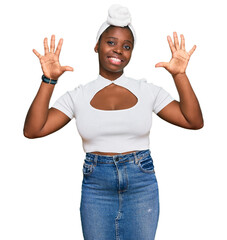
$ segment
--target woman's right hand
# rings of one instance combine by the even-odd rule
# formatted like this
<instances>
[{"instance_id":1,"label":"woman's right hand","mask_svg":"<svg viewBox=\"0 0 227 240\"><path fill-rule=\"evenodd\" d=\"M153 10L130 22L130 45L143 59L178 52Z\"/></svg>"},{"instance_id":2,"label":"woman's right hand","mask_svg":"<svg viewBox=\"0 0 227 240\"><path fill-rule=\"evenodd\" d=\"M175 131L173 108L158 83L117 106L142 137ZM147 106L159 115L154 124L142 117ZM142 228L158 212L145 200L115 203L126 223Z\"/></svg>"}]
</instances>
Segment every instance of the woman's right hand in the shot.
<instances>
[{"instance_id":1,"label":"woman's right hand","mask_svg":"<svg viewBox=\"0 0 227 240\"><path fill-rule=\"evenodd\" d=\"M69 66L61 66L59 62L59 57L61 49L63 43L63 39L61 37L55 52L55 35L52 35L51 38L50 51L49 49L47 41L47 38L44 39L44 47L45 53L43 57L41 54L39 54L34 48L33 50L34 54L39 58L43 72L43 73L46 77L51 79L56 80L66 71L73 71L73 68Z\"/></svg>"}]
</instances>

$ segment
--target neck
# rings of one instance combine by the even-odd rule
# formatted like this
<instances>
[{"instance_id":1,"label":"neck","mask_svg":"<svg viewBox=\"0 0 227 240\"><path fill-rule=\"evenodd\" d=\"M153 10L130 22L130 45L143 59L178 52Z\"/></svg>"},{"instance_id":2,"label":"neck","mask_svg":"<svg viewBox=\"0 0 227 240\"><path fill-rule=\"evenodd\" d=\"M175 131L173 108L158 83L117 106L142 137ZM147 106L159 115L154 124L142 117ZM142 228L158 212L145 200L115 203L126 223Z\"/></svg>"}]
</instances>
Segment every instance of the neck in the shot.
<instances>
[{"instance_id":1,"label":"neck","mask_svg":"<svg viewBox=\"0 0 227 240\"><path fill-rule=\"evenodd\" d=\"M103 77L110 80L114 80L120 77L123 73L123 71L119 72L115 72L117 73L111 72L104 72L106 73L100 72L99 74Z\"/></svg>"}]
</instances>

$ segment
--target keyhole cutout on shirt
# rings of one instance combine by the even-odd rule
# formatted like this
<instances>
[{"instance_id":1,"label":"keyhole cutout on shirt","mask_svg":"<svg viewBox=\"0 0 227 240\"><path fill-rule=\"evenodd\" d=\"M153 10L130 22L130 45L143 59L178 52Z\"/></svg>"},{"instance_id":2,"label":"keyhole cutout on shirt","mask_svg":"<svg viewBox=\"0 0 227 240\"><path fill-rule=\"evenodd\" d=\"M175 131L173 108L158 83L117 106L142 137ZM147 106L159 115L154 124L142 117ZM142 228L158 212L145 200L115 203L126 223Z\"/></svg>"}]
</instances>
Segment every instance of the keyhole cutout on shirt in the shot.
<instances>
[{"instance_id":1,"label":"keyhole cutout on shirt","mask_svg":"<svg viewBox=\"0 0 227 240\"><path fill-rule=\"evenodd\" d=\"M119 110L132 108L138 101L137 97L130 91L129 90L125 88L112 83L99 91L95 94L90 102L90 105L95 108L101 110Z\"/></svg>"}]
</instances>

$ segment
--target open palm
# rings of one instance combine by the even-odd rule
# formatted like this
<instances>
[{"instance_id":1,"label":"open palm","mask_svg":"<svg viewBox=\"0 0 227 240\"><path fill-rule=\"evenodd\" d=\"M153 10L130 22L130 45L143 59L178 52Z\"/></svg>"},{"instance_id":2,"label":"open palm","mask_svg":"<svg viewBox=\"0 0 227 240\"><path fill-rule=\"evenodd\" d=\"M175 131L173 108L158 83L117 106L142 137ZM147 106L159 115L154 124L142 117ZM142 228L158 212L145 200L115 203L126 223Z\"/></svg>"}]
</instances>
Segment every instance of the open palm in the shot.
<instances>
[{"instance_id":1,"label":"open palm","mask_svg":"<svg viewBox=\"0 0 227 240\"><path fill-rule=\"evenodd\" d=\"M44 39L44 47L45 55L43 56L40 54L34 49L33 50L33 51L38 58L39 58L43 72L46 77L51 79L56 80L66 71L73 71L73 68L68 66L61 66L59 62L59 57L61 49L63 43L63 39L60 39L57 47L55 52L55 37L53 34L51 37L50 51L49 49L47 41L47 38Z\"/></svg>"},{"instance_id":2,"label":"open palm","mask_svg":"<svg viewBox=\"0 0 227 240\"><path fill-rule=\"evenodd\" d=\"M172 58L171 58L170 62L160 62L155 65L155 67L163 67L173 75L175 75L181 73L185 73L189 60L196 48L195 44L192 49L188 52L185 49L185 40L183 34L181 34L181 44L179 45L178 37L176 32L174 32L173 35L174 39L174 43L173 43L171 38L169 35L167 38L172 54Z\"/></svg>"}]
</instances>

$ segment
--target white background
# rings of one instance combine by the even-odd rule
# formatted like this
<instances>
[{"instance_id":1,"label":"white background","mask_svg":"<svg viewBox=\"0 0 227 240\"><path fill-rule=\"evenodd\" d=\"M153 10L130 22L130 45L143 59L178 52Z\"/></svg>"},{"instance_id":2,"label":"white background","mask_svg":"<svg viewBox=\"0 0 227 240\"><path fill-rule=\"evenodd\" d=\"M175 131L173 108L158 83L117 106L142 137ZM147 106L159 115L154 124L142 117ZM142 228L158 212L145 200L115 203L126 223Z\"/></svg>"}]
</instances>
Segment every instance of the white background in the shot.
<instances>
[{"instance_id":1,"label":"white background","mask_svg":"<svg viewBox=\"0 0 227 240\"><path fill-rule=\"evenodd\" d=\"M23 137L23 123L29 107L40 85L42 73L38 58L32 52L33 47L43 55L43 38L56 34L56 43L62 37L64 41L60 58L61 64L72 66L75 72L66 72L61 78L55 89L50 105L60 96L80 84L84 84L96 78L98 73L97 54L93 51L97 31L107 16L107 10L112 3L120 3L130 9L138 39L131 61L125 72L128 77L144 78L162 87L178 100L178 95L173 81L169 73L164 69L154 67L157 62L170 60L171 54L166 37L175 31L179 34L184 33L187 51L196 43L197 48L191 58L187 71L188 76L200 102L205 122L204 128L200 130L188 130L180 128L163 121L155 115L150 137L150 146L160 190L160 216L156 240L226 240L227 203L226 186L227 181L226 126L226 58L227 48L226 21L227 23L225 1L172 0L154 1L145 0L133 1L126 0L115 2L108 0L96 1L48 0L30 1L26 0L1 2L0 11L1 33L0 44L1 92L0 97L1 115L0 134L1 138L0 165L0 240L20 239L27 240L62 240L83 239L79 211L82 177L82 165L85 155L80 137L73 120L61 130L47 137L31 140Z\"/></svg>"}]
</instances>

